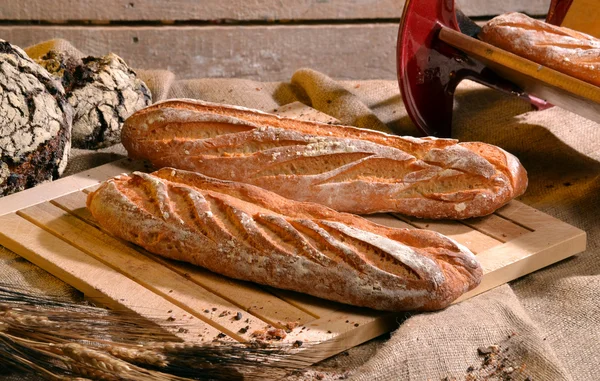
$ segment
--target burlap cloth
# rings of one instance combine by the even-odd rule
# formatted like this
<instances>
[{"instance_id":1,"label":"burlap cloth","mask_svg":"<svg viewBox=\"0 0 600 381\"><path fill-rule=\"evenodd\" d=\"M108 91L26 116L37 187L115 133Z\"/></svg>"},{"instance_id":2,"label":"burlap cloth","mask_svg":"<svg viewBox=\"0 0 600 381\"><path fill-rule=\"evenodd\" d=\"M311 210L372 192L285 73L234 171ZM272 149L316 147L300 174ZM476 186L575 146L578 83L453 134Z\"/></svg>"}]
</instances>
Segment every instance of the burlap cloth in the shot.
<instances>
[{"instance_id":1,"label":"burlap cloth","mask_svg":"<svg viewBox=\"0 0 600 381\"><path fill-rule=\"evenodd\" d=\"M600 125L557 107L542 111L534 111L522 101L469 82L462 83L456 96L453 137L465 141L481 141L497 145L516 155L528 171L530 184L521 201L586 231L588 235L588 249L581 254L439 312L414 315L406 319L395 332L352 349L296 375L295 379L409 380L475 379L556 380L600 380L600 224L598 218L600 203ZM306 69L297 71L288 82L268 83L237 79L202 79L178 81L172 73L165 71L137 71L151 88L155 101L176 97L196 98L271 111L291 102L300 101L340 120L345 124L390 131L405 135L420 135L406 115L396 81L336 81L321 73ZM0 252L0 271L4 279L28 287L34 291L77 296L71 288L2 248ZM99 151L74 150L65 175L70 174L120 158L126 153L120 145ZM477 348L498 345L506 354L505 359L511 369L496 373L478 352Z\"/></svg>"}]
</instances>

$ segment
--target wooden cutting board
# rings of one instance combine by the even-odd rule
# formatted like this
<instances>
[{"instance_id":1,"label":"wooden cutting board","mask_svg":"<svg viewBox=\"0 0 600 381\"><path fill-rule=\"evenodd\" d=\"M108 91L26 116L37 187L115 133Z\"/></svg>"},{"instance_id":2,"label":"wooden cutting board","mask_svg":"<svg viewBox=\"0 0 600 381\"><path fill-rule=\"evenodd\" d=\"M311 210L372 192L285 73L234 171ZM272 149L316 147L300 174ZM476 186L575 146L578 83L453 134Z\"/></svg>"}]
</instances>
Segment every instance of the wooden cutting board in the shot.
<instances>
[{"instance_id":1,"label":"wooden cutting board","mask_svg":"<svg viewBox=\"0 0 600 381\"><path fill-rule=\"evenodd\" d=\"M289 332L281 342L292 343L300 341L303 362L313 363L395 329L405 315L352 307L292 292L280 290L226 278L197 267L160 258L134 245L116 238L102 230L85 207L86 195L102 181L119 174L137 170L148 171L144 163L124 159L0 199L0 244L20 255L81 291L89 298L110 307L130 310L161 325L179 339L190 342L204 342L216 339L243 342L251 340L253 332L273 328L281 328ZM462 221L430 221L389 214L368 216L372 221L393 227L434 230L453 238L473 251L484 268L484 277L480 286L460 298L457 303L585 250L586 244L585 232L517 201L513 201L490 216ZM306 112L306 108L287 107L287 113L318 120L318 114Z\"/></svg>"}]
</instances>

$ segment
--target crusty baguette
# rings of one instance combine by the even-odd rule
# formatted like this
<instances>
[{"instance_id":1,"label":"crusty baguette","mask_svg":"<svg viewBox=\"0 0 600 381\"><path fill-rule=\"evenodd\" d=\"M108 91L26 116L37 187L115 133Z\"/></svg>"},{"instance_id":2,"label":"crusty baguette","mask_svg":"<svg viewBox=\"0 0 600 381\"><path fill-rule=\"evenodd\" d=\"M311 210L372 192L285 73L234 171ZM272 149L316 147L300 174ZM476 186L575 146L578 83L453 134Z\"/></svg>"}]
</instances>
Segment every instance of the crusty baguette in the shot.
<instances>
[{"instance_id":1,"label":"crusty baguette","mask_svg":"<svg viewBox=\"0 0 600 381\"><path fill-rule=\"evenodd\" d=\"M498 16L488 22L482 29L479 38L483 41L545 66L595 85L600 87L600 40L592 36L564 27L555 26L539 20L533 19L523 14L514 12Z\"/></svg>"},{"instance_id":2,"label":"crusty baguette","mask_svg":"<svg viewBox=\"0 0 600 381\"><path fill-rule=\"evenodd\" d=\"M173 259L190 262L226 276L297 291L340 302L383 310L433 310L445 307L460 295L479 284L483 272L473 254L466 248L436 232L421 230L397 229L381 226L355 215L338 212L318 204L293 201L252 185L214 179L193 172L164 168L151 174L135 172L130 176L119 176L106 182L88 196L87 205L95 219L106 229L117 236L141 246L151 252Z\"/></svg>"},{"instance_id":3,"label":"crusty baguette","mask_svg":"<svg viewBox=\"0 0 600 381\"><path fill-rule=\"evenodd\" d=\"M172 167L199 172L211 177L253 184L294 200L320 203L338 211L362 214L381 212L395 212L426 218L446 218L459 219L489 214L523 192L527 184L526 171L514 156L497 147L481 143L459 143L451 139L401 137L358 128L295 120L244 108L189 100L170 100L153 105L138 112L125 121L122 132L122 142L131 157L147 159L157 168Z\"/></svg>"}]
</instances>

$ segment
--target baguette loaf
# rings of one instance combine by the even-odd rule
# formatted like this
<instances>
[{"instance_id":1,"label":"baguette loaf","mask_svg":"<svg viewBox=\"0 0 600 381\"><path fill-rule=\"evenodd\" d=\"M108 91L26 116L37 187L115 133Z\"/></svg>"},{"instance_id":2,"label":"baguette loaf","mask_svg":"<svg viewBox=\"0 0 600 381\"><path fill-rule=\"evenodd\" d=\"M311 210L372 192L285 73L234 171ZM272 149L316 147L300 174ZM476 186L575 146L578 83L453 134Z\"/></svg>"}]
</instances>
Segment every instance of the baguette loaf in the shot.
<instances>
[{"instance_id":1,"label":"baguette loaf","mask_svg":"<svg viewBox=\"0 0 600 381\"><path fill-rule=\"evenodd\" d=\"M481 32L478 36L481 40L522 57L600 87L600 40L589 35L564 27L557 26L533 19L523 14L514 12L498 16L491 20L483 27Z\"/></svg>"},{"instance_id":2,"label":"baguette loaf","mask_svg":"<svg viewBox=\"0 0 600 381\"><path fill-rule=\"evenodd\" d=\"M467 248L433 231L388 228L371 222L358 216L338 212L318 204L293 201L252 185L214 179L193 172L164 168L151 174L135 172L130 176L119 176L106 182L88 196L87 205L95 219L109 232L167 258L190 262L226 276L305 293L330 300L382 310L433 310L445 307L462 294L479 284L483 272L473 254Z\"/></svg>"},{"instance_id":3,"label":"baguette loaf","mask_svg":"<svg viewBox=\"0 0 600 381\"><path fill-rule=\"evenodd\" d=\"M489 214L523 192L527 185L526 171L514 156L497 147L482 143L460 143L451 139L401 137L374 131L284 118L254 110L192 100L171 100L156 104L139 111L126 120L122 132L122 142L131 157L147 159L157 168L172 167L199 172L211 177L253 184L294 200L316 202L339 211L361 214L381 212L395 212L426 218L446 218L459 219Z\"/></svg>"}]
</instances>

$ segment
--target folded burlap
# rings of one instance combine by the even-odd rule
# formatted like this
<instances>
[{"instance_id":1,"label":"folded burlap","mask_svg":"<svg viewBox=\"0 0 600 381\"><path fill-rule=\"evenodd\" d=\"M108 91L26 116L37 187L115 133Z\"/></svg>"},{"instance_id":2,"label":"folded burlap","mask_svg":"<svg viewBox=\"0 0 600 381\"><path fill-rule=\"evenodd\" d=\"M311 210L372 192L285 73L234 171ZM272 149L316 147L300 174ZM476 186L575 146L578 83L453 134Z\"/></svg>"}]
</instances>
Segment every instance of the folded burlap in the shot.
<instances>
[{"instance_id":1,"label":"folded burlap","mask_svg":"<svg viewBox=\"0 0 600 381\"><path fill-rule=\"evenodd\" d=\"M314 366L289 379L418 380L595 380L600 359L600 225L596 220L600 206L600 125L559 108L535 111L522 101L466 81L458 89L454 113L453 136L464 141L481 141L497 145L516 155L529 172L530 186L521 201L582 229L588 233L588 249L583 253L442 311L408 317L393 334L360 346ZM239 105L270 111L294 101L300 101L332 116L347 124L410 135L419 134L408 118L401 101L397 84L393 81L337 81L317 72L305 69L296 72L289 83L270 83L233 79L203 79L179 81L170 72L142 70L138 73L151 89L156 100L174 97L185 97ZM0 274L12 268L12 282L38 289L43 275L43 284L50 284L49 277L34 266L27 266L10 253L0 250ZM108 162L126 154L120 145L101 151L74 151L67 171L72 173ZM50 289L58 293L70 293L70 287L55 281Z\"/></svg>"}]
</instances>

